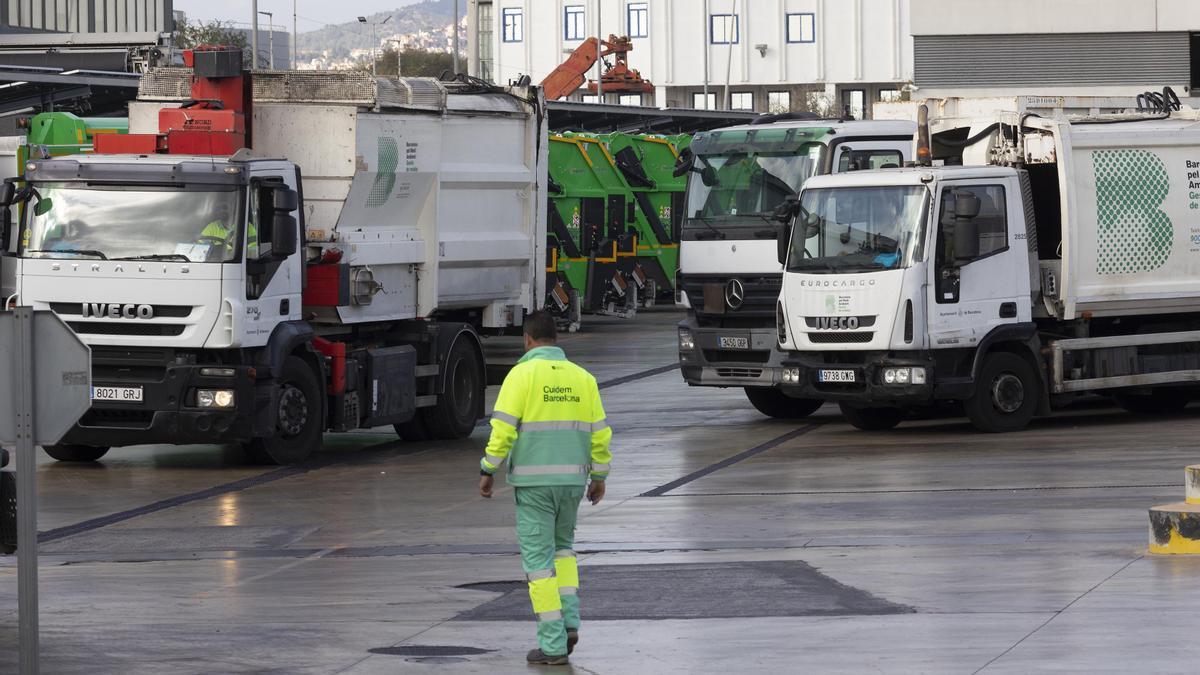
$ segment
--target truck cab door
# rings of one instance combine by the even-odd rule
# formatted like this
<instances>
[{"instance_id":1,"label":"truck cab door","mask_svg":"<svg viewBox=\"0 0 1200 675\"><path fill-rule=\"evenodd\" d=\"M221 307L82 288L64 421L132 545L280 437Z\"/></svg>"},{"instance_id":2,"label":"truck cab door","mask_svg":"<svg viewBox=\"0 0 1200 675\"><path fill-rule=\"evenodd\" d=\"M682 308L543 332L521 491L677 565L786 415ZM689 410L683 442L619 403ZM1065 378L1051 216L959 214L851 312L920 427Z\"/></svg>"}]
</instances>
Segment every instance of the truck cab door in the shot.
<instances>
[{"instance_id":1,"label":"truck cab door","mask_svg":"<svg viewBox=\"0 0 1200 675\"><path fill-rule=\"evenodd\" d=\"M1020 190L1015 180L986 179L943 182L937 195L936 234L931 269L929 312L931 348L968 347L976 345L994 328L1003 324L1031 321L1027 251Z\"/></svg>"},{"instance_id":2,"label":"truck cab door","mask_svg":"<svg viewBox=\"0 0 1200 675\"><path fill-rule=\"evenodd\" d=\"M297 252L285 258L272 256L272 218L268 207L272 202L272 192L281 185L299 191L296 171L273 171L254 175L250 183L247 213L247 223L243 258L245 266L245 308L243 346L256 346L265 344L275 326L283 321L298 320L301 316L303 273L303 246L300 238ZM297 220L297 229L302 232L299 217L302 209L298 208L292 214Z\"/></svg>"}]
</instances>

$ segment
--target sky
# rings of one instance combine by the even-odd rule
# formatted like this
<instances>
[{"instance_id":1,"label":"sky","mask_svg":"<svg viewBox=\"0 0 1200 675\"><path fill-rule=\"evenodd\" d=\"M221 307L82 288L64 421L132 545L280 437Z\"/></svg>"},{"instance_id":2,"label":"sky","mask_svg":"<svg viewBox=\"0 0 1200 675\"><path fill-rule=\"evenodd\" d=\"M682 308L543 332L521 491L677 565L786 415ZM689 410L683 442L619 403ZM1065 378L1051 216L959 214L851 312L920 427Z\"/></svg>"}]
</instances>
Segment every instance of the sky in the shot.
<instances>
[{"instance_id":1,"label":"sky","mask_svg":"<svg viewBox=\"0 0 1200 675\"><path fill-rule=\"evenodd\" d=\"M390 10L418 2L420 0L343 0L333 3L323 0L295 0L298 29L301 33L317 29L328 23L336 24L352 21L359 15ZM207 21L211 20L232 21L247 24L251 22L251 0L174 0L173 9L184 11L190 20ZM258 10L274 12L274 23L286 30L291 30L293 6L293 0L258 0ZM260 21L266 21L266 17L260 17Z\"/></svg>"}]
</instances>

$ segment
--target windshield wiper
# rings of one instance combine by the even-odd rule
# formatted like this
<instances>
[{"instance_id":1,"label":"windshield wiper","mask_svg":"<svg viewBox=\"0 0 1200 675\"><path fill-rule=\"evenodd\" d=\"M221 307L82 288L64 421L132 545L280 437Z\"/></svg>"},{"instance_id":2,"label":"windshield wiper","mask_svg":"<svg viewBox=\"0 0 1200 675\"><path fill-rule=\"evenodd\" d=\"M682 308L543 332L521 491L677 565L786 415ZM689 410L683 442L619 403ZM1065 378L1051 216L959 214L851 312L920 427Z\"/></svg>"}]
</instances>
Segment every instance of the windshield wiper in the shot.
<instances>
[{"instance_id":1,"label":"windshield wiper","mask_svg":"<svg viewBox=\"0 0 1200 675\"><path fill-rule=\"evenodd\" d=\"M102 252L97 250L81 249L40 249L38 250L28 250L24 253L50 253L67 254L88 255L100 258L104 260L108 260L107 256Z\"/></svg>"},{"instance_id":2,"label":"windshield wiper","mask_svg":"<svg viewBox=\"0 0 1200 675\"><path fill-rule=\"evenodd\" d=\"M753 232L753 237L761 239L768 239L777 238L779 234L778 230L758 230Z\"/></svg>"},{"instance_id":3,"label":"windshield wiper","mask_svg":"<svg viewBox=\"0 0 1200 675\"><path fill-rule=\"evenodd\" d=\"M176 253L170 253L168 254L152 254L115 258L113 260L133 261L140 260L175 261L184 262L192 262L188 256Z\"/></svg>"},{"instance_id":4,"label":"windshield wiper","mask_svg":"<svg viewBox=\"0 0 1200 675\"><path fill-rule=\"evenodd\" d=\"M695 216L690 220L702 222L713 234L715 238L724 239L728 236L716 227L708 220L699 216ZM700 239L699 234L696 234L697 239Z\"/></svg>"}]
</instances>

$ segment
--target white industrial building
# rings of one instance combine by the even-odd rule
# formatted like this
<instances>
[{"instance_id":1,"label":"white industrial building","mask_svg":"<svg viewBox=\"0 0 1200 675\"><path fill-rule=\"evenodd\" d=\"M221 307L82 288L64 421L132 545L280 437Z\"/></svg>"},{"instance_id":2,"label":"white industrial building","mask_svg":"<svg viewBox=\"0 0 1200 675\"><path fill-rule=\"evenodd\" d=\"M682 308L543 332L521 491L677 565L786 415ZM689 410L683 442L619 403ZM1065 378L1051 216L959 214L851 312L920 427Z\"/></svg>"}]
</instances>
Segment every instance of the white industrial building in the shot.
<instances>
[{"instance_id":1,"label":"white industrial building","mask_svg":"<svg viewBox=\"0 0 1200 675\"><path fill-rule=\"evenodd\" d=\"M538 83L589 36L627 35L634 41L628 64L656 86L654 95L605 95L606 102L678 107L751 109L781 111L824 107L824 112L849 106L856 116L862 116L872 101L894 99L912 78L913 53L907 0L467 0L471 71L496 82L506 82L526 73ZM580 90L572 98L585 101L586 91Z\"/></svg>"},{"instance_id":2,"label":"white industrial building","mask_svg":"<svg viewBox=\"0 0 1200 675\"><path fill-rule=\"evenodd\" d=\"M1200 0L911 0L911 23L914 47L913 77L918 89L913 98L954 96L1069 95L1126 96L1170 85L1181 98L1200 85Z\"/></svg>"}]
</instances>

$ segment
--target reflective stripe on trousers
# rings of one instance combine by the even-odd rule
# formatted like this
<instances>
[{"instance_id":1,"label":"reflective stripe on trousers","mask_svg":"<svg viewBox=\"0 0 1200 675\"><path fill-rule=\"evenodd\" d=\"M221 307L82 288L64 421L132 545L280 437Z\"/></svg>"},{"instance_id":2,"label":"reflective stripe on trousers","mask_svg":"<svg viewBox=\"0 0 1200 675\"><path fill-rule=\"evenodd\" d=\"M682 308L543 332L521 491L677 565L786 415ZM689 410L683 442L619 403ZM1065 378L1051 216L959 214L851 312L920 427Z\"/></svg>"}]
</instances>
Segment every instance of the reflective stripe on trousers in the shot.
<instances>
[{"instance_id":1,"label":"reflective stripe on trousers","mask_svg":"<svg viewBox=\"0 0 1200 675\"><path fill-rule=\"evenodd\" d=\"M536 571L527 575L529 594L533 610L539 621L552 621L562 619L562 606L558 590L558 581L555 576L555 570L550 569Z\"/></svg>"},{"instance_id":2,"label":"reflective stripe on trousers","mask_svg":"<svg viewBox=\"0 0 1200 675\"><path fill-rule=\"evenodd\" d=\"M558 592L560 596L572 596L577 594L579 580L576 555L574 551L569 549L562 549L555 552L555 569L558 586Z\"/></svg>"}]
</instances>

